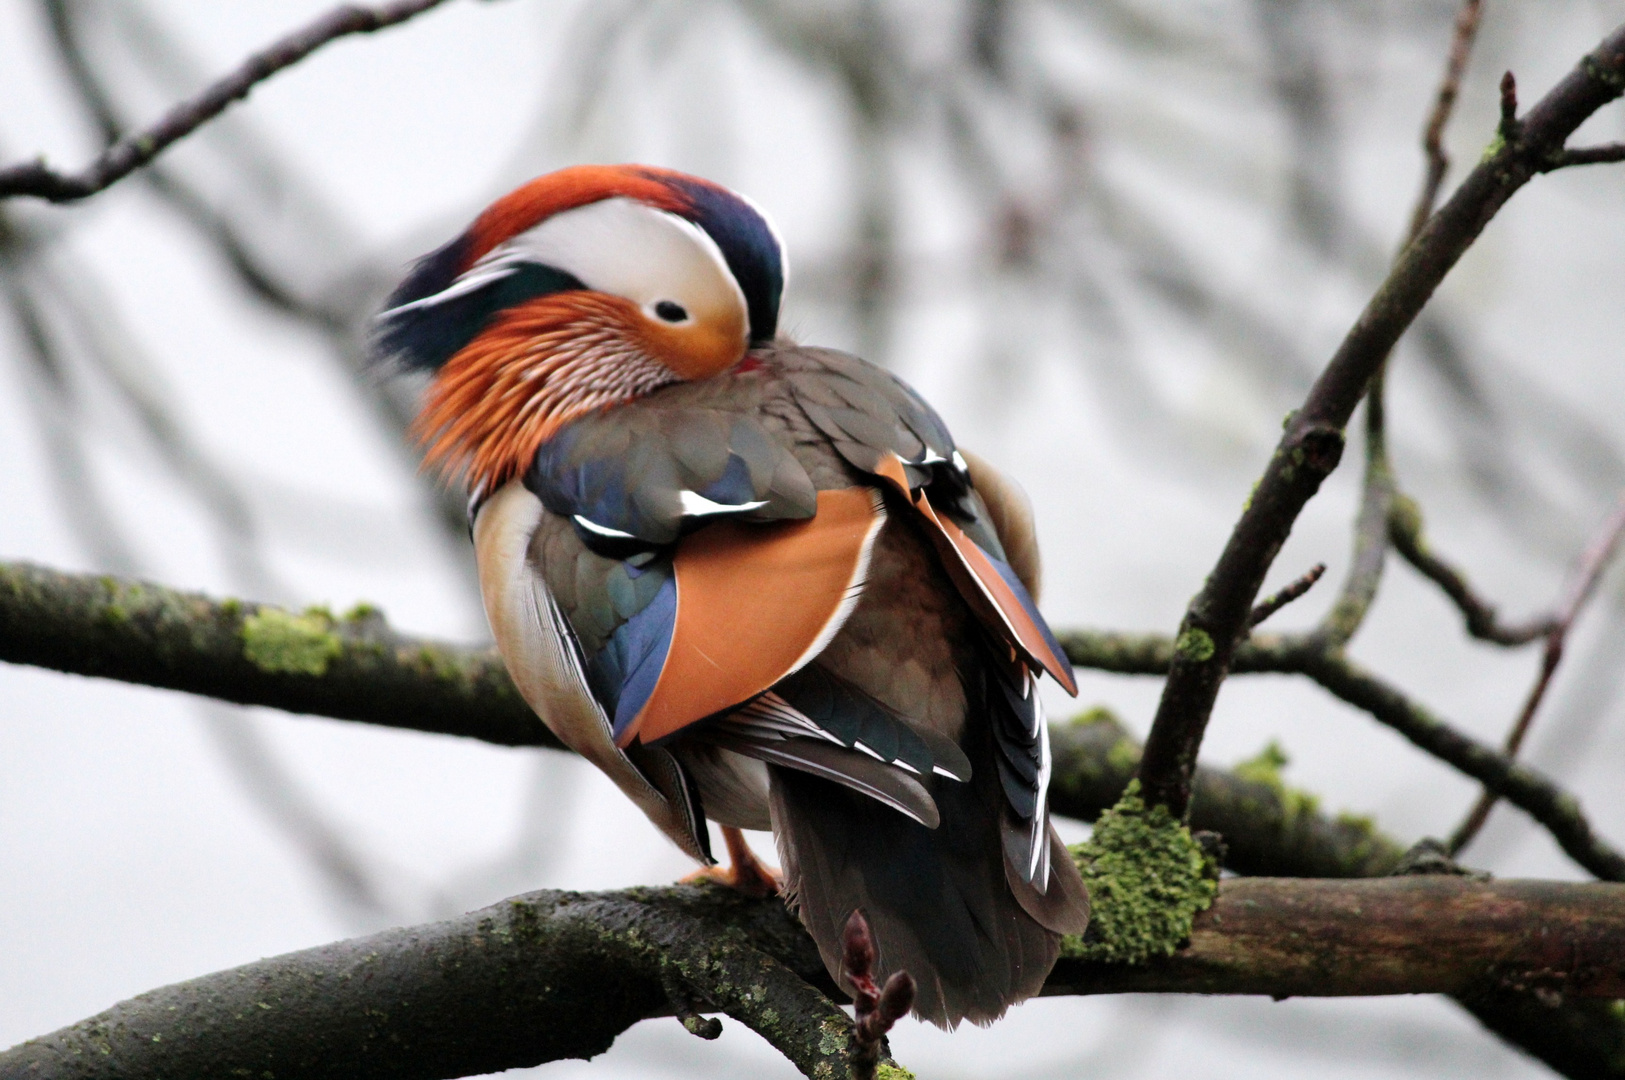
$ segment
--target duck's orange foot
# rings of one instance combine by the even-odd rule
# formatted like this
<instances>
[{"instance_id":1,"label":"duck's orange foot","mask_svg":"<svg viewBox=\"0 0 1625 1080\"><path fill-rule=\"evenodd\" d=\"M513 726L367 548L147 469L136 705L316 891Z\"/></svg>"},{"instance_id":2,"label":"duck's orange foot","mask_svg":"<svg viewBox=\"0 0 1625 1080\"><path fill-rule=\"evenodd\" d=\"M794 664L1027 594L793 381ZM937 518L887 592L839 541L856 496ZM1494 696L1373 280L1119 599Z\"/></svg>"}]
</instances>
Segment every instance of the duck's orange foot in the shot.
<instances>
[{"instance_id":1,"label":"duck's orange foot","mask_svg":"<svg viewBox=\"0 0 1625 1080\"><path fill-rule=\"evenodd\" d=\"M761 862L751 850L739 829L723 825L721 829L728 851L729 865L704 867L680 879L682 885L709 882L735 890L753 898L763 898L780 893L784 878L781 872Z\"/></svg>"}]
</instances>

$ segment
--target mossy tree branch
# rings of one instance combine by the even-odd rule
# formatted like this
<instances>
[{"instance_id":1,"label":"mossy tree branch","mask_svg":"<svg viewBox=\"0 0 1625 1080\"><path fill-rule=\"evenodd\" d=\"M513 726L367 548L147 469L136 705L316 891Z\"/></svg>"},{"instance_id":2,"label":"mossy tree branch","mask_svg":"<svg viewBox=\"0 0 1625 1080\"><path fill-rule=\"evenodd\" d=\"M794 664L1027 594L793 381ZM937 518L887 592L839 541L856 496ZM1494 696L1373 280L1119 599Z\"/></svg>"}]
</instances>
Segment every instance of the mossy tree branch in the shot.
<instances>
[{"instance_id":1,"label":"mossy tree branch","mask_svg":"<svg viewBox=\"0 0 1625 1080\"><path fill-rule=\"evenodd\" d=\"M1196 772L1190 822L1191 829L1216 833L1225 839L1224 867L1252 876L1335 878L1379 877L1391 872L1404 853L1404 845L1378 831L1369 819L1349 814L1329 816L1320 811L1317 797L1289 787L1263 770L1225 770L1202 766ZM1065 816L1091 821L1118 801L1138 768L1141 744L1108 712L1098 708L1070 722L1052 723L1050 735L1054 761L1050 795L1052 809Z\"/></svg>"},{"instance_id":2,"label":"mossy tree branch","mask_svg":"<svg viewBox=\"0 0 1625 1080\"><path fill-rule=\"evenodd\" d=\"M376 610L363 605L338 618L319 608L296 614L268 605L225 600L105 575L74 575L24 563L0 564L0 660L193 693L232 702L437 733L468 736L503 745L563 747L520 698L495 651L465 648L396 634Z\"/></svg>"},{"instance_id":3,"label":"mossy tree branch","mask_svg":"<svg viewBox=\"0 0 1625 1080\"><path fill-rule=\"evenodd\" d=\"M107 576L66 574L27 564L0 564L0 660L202 694L228 701L430 732L468 736L504 745L560 746L518 696L496 654L401 635L390 629L380 613L363 606L340 618L317 608L297 614L269 606L207 597ZM1593 834L1577 803L1551 781L1467 737L1348 659L1298 638L1256 634L1235 653L1234 671L1304 674L1526 811L1547 827L1576 861L1608 880L1625 880L1625 859ZM1169 671L1177 646L1164 636L1071 631L1060 636L1074 664L1101 670L1153 675ZM1280 834L1255 847L1244 842L1239 819L1216 827L1242 852L1256 852L1255 873L1282 851ZM1057 808L1067 814L1069 775L1056 768ZM1058 761L1069 759L1065 732L1057 734ZM1214 806L1237 794L1214 784ZM1122 788L1121 782L1090 814L1110 805Z\"/></svg>"},{"instance_id":4,"label":"mossy tree branch","mask_svg":"<svg viewBox=\"0 0 1625 1080\"><path fill-rule=\"evenodd\" d=\"M638 1020L698 1007L731 1015L764 1036L808 1077L844 1077L848 1020L825 993L834 993L811 941L779 902L753 902L722 889L677 887L602 894L534 893L440 923L401 929L276 957L142 994L80 1023L0 1053L0 1075L55 1080L186 1080L239 1075L297 1076L305 1080L439 1080L598 1054Z\"/></svg>"},{"instance_id":5,"label":"mossy tree branch","mask_svg":"<svg viewBox=\"0 0 1625 1080\"><path fill-rule=\"evenodd\" d=\"M96 575L73 575L21 564L0 564L0 660L216 696L231 701L522 746L558 745L520 700L494 654L396 634L377 611L362 608L337 620L318 609L301 614ZM1254 769L1246 776L1203 767L1196 772L1192 826L1221 833L1229 846L1226 865L1244 874L1356 878L1386 874L1398 860L1403 847L1360 818L1324 816L1311 798ZM1625 1047L1625 1023L1611 1011L1582 1004L1545 1005L1516 990L1480 986L1466 1001L1494 1032L1574 1075L1588 1075L1584 1063L1611 1060ZM1052 804L1058 813L1090 821L1116 802L1137 768L1141 748L1110 715L1099 711L1074 722L1051 725L1055 759ZM1126 673L1158 674L1167 671L1174 644L1164 636L1074 632L1063 636L1068 653L1078 665ZM1277 638L1261 636L1238 651L1236 671L1289 671L1292 654Z\"/></svg>"},{"instance_id":6,"label":"mossy tree branch","mask_svg":"<svg viewBox=\"0 0 1625 1080\"><path fill-rule=\"evenodd\" d=\"M811 1078L844 1076L848 1020L824 994L834 992L811 941L777 900L755 901L712 887L681 886L594 894L536 892L445 922L392 931L261 961L140 995L88 1020L0 1053L0 1074L52 1080L168 1080L272 1073L314 1080L435 1080L598 1054L632 1023L693 1007L726 1013L762 1034ZM1045 993L1183 992L1325 996L1410 993L1490 994L1513 986L1576 998L1625 996L1625 886L1416 877L1347 881L1253 878L1225 881L1213 906L1197 916L1189 945L1166 958L1133 965L1062 960Z\"/></svg>"}]
</instances>

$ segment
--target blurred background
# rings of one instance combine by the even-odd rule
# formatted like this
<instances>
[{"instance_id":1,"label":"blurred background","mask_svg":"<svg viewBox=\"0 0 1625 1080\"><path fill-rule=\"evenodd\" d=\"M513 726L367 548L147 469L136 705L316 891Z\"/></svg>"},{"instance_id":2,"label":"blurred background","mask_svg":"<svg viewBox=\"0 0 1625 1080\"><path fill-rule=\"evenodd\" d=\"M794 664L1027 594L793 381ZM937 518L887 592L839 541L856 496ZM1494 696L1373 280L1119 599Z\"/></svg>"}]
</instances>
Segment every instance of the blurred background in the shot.
<instances>
[{"instance_id":1,"label":"blurred background","mask_svg":"<svg viewBox=\"0 0 1625 1080\"><path fill-rule=\"evenodd\" d=\"M792 263L783 327L802 341L851 349L902 374L935 403L962 442L1000 463L1032 492L1047 556L1045 609L1054 625L1170 632L1218 551L1281 426L1386 269L1421 181L1419 134L1443 67L1455 0L457 0L402 27L329 46L116 188L75 207L0 204L0 556L290 604L374 602L402 629L467 642L486 638L459 501L420 475L402 430L418 388L369 374L360 342L371 312L414 257L450 238L488 201L532 176L572 162L637 160L704 174L749 194L776 218ZM19 667L0 667L0 1046L59 1027L150 987L342 936L446 916L534 887L603 888L672 880L692 868L591 768L566 756L253 710ZM1432 540L1513 618L1550 607L1576 555L1625 483L1625 168L1602 166L1539 178L1496 218L1400 348L1390 380L1389 436L1401 485L1426 508ZM1520 1077L1546 1074L1446 1001L1106 998L1033 1001L990 1030L900 1025L892 1046L923 1077ZM326 0L0 0L0 162L42 154L69 168L327 6ZM1302 680L1251 676L1226 685L1204 750L1209 762L1232 764L1277 739L1292 757L1287 779L1409 841L1450 831L1477 793L1471 784ZM1444 598L1394 563L1353 654L1481 739L1499 741L1533 675L1538 653L1471 644ZM1615 575L1582 620L1526 754L1577 792L1603 834L1625 839L1624 619ZM1463 174L1493 134L1499 74L1511 68L1530 103L1625 16L1625 2L1490 0L1447 143ZM598 1062L543 1065L535 1077L796 1075L741 1024L703 1044L666 1019L639 1025ZM1329 580L1275 621L1305 627L1324 611L1347 562L1360 456L1353 446L1277 561L1271 589L1325 560ZM1582 877L1521 813L1502 807L1465 859L1502 876ZM1144 734L1158 683L1084 672L1082 702L1052 701L1052 716L1104 702ZM1588 123L1580 142L1625 137L1617 104Z\"/></svg>"}]
</instances>

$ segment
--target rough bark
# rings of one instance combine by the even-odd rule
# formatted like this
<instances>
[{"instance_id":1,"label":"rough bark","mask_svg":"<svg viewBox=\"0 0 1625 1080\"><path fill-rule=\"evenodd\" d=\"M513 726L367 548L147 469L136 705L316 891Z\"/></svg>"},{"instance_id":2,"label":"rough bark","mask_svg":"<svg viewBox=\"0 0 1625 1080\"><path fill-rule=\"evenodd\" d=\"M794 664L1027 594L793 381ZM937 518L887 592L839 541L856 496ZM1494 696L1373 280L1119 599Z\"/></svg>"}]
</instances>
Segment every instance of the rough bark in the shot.
<instances>
[{"instance_id":1,"label":"rough bark","mask_svg":"<svg viewBox=\"0 0 1625 1080\"><path fill-rule=\"evenodd\" d=\"M298 1076L304 1080L432 1080L596 1055L637 1020L695 1008L734 1016L763 1035L810 1077L843 1076L849 1021L824 994L835 992L810 941L778 900L753 901L713 887L679 886L595 894L536 892L446 922L391 931L257 962L137 996L87 1020L0 1053L0 1075L49 1080L175 1080L238 1075ZM1213 907L1198 916L1189 946L1168 959L1128 966L1062 960L1045 990L1049 994L1168 992L1329 996L1439 992L1489 999L1513 989L1567 998L1625 996L1625 885L1485 881L1443 876L1344 881L1255 878L1226 880Z\"/></svg>"},{"instance_id":2,"label":"rough bark","mask_svg":"<svg viewBox=\"0 0 1625 1080\"><path fill-rule=\"evenodd\" d=\"M65 574L31 564L0 564L0 660L193 693L232 702L437 733L461 735L504 745L562 746L520 698L495 652L403 636L392 631L377 610L361 606L338 618L319 608L300 613L232 599L221 600L112 576Z\"/></svg>"}]
</instances>

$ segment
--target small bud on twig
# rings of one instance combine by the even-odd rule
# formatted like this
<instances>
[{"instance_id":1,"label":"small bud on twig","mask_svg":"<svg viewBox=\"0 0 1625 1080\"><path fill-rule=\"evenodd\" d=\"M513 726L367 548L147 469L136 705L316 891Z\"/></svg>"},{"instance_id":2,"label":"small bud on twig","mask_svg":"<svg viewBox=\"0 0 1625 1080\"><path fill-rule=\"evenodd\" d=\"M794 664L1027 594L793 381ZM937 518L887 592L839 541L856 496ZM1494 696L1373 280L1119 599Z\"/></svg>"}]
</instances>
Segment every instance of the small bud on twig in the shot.
<instances>
[{"instance_id":1,"label":"small bud on twig","mask_svg":"<svg viewBox=\"0 0 1625 1080\"><path fill-rule=\"evenodd\" d=\"M1510 144L1516 140L1520 126L1517 117L1518 101L1515 75L1510 70L1504 73L1500 83L1500 107L1501 115L1499 131L1504 141Z\"/></svg>"},{"instance_id":2,"label":"small bud on twig","mask_svg":"<svg viewBox=\"0 0 1625 1080\"><path fill-rule=\"evenodd\" d=\"M849 1052L849 1067L854 1080L873 1080L887 1031L912 1008L916 990L914 979L905 971L893 972L882 989L876 985L873 972L876 955L869 926L861 911L854 909L843 931L843 950L842 973L851 988L855 1014Z\"/></svg>"}]
</instances>

